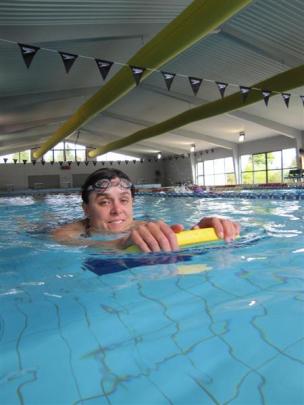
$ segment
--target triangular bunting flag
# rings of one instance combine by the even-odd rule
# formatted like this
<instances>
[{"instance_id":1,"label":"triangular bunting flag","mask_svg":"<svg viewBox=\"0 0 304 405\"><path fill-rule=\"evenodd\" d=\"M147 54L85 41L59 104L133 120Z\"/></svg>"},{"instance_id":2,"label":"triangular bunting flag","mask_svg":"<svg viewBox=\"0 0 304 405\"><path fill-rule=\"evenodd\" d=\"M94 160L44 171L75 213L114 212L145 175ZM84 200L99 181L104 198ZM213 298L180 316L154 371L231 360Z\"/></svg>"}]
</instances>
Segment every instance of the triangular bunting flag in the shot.
<instances>
[{"instance_id":1,"label":"triangular bunting flag","mask_svg":"<svg viewBox=\"0 0 304 405\"><path fill-rule=\"evenodd\" d=\"M27 45L19 43L18 44L21 50L24 61L27 67L28 68L29 68L33 59L37 52L40 48L35 46Z\"/></svg>"},{"instance_id":2,"label":"triangular bunting flag","mask_svg":"<svg viewBox=\"0 0 304 405\"><path fill-rule=\"evenodd\" d=\"M287 108L289 107L289 105L291 94L287 93L282 93L282 96L284 101Z\"/></svg>"},{"instance_id":3,"label":"triangular bunting flag","mask_svg":"<svg viewBox=\"0 0 304 405\"><path fill-rule=\"evenodd\" d=\"M304 95L300 95L301 101L302 99L303 107L304 105Z\"/></svg>"},{"instance_id":4,"label":"triangular bunting flag","mask_svg":"<svg viewBox=\"0 0 304 405\"><path fill-rule=\"evenodd\" d=\"M271 94L271 91L266 90L262 90L262 94L264 98L265 105L268 106L269 98Z\"/></svg>"},{"instance_id":5,"label":"triangular bunting flag","mask_svg":"<svg viewBox=\"0 0 304 405\"><path fill-rule=\"evenodd\" d=\"M216 82L217 85L222 98L224 97L224 94L226 89L228 85L228 83L218 82Z\"/></svg>"},{"instance_id":6,"label":"triangular bunting flag","mask_svg":"<svg viewBox=\"0 0 304 405\"><path fill-rule=\"evenodd\" d=\"M132 72L137 86L139 85L142 75L145 70L145 68L138 67L134 66L130 66Z\"/></svg>"},{"instance_id":7,"label":"triangular bunting flag","mask_svg":"<svg viewBox=\"0 0 304 405\"><path fill-rule=\"evenodd\" d=\"M251 88L249 87L244 86L240 86L240 92L242 96L244 104L245 102L247 98L247 97L251 91Z\"/></svg>"},{"instance_id":8,"label":"triangular bunting flag","mask_svg":"<svg viewBox=\"0 0 304 405\"><path fill-rule=\"evenodd\" d=\"M78 55L73 54L69 53L63 52L58 51L61 56L62 59L65 67L66 73L70 73L69 72L71 68L78 56Z\"/></svg>"},{"instance_id":9,"label":"triangular bunting flag","mask_svg":"<svg viewBox=\"0 0 304 405\"><path fill-rule=\"evenodd\" d=\"M176 75L175 73L165 72L163 71L161 72L164 78L168 91L170 91L171 86L174 79Z\"/></svg>"},{"instance_id":10,"label":"triangular bunting flag","mask_svg":"<svg viewBox=\"0 0 304 405\"><path fill-rule=\"evenodd\" d=\"M192 90L195 96L196 96L202 83L203 79L198 78L194 77L188 77Z\"/></svg>"},{"instance_id":11,"label":"triangular bunting flag","mask_svg":"<svg viewBox=\"0 0 304 405\"><path fill-rule=\"evenodd\" d=\"M104 60L96 59L95 60L101 75L103 79L104 80L105 80L113 64L113 62Z\"/></svg>"}]
</instances>

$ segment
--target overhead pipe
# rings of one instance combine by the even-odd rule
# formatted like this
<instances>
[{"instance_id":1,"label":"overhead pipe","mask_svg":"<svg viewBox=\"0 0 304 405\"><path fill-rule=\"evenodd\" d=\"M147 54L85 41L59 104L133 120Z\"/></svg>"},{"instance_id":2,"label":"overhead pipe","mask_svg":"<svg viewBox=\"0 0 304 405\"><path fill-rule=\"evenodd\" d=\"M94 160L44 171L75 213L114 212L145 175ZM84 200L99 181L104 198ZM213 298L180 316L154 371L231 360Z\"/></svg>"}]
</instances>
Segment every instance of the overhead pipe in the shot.
<instances>
[{"instance_id":1,"label":"overhead pipe","mask_svg":"<svg viewBox=\"0 0 304 405\"><path fill-rule=\"evenodd\" d=\"M252 90L244 103L240 92L235 93L227 97L186 111L160 123L138 131L126 137L98 148L93 151L89 152L89 156L92 157L112 151L161 134L172 131L195 121L206 119L238 109L242 108L257 102L263 99L263 95L260 89L269 90L281 93L304 85L304 65L300 66L279 74L258 83L252 86ZM273 92L270 97L275 94Z\"/></svg>"},{"instance_id":2,"label":"overhead pipe","mask_svg":"<svg viewBox=\"0 0 304 405\"><path fill-rule=\"evenodd\" d=\"M131 66L147 67L142 76L142 80L148 77L153 71L169 61L211 32L248 4L253 0L194 0L186 9L145 45L126 63ZM87 101L37 150L32 153L36 160L58 143L115 102L126 94L135 87L134 79L129 66L124 66L121 70Z\"/></svg>"}]
</instances>

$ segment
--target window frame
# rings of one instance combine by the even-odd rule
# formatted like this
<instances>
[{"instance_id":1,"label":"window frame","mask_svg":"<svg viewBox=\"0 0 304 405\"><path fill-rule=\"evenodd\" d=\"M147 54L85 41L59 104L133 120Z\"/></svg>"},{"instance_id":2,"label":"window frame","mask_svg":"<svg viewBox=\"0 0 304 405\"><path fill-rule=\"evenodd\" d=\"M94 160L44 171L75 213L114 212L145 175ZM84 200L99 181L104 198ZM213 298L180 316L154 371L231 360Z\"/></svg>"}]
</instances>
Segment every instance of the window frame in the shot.
<instances>
[{"instance_id":1,"label":"window frame","mask_svg":"<svg viewBox=\"0 0 304 405\"><path fill-rule=\"evenodd\" d=\"M297 168L297 166L292 166L284 167L284 160L283 158L285 150L294 150L296 155L296 148L295 147L291 148L286 148L255 153L249 154L245 154L240 156L241 176L241 184L266 184L277 183L273 181L269 181L270 173L276 172L280 172L280 176L281 180L278 182L281 183L284 181L284 173L288 170ZM271 168L269 164L269 159L268 155L272 153L277 153L275 152L280 152L280 168L276 169ZM261 169L255 170L254 163L254 155L265 155L265 169ZM251 156L252 170L243 170L242 165L242 156ZM261 173L266 172L265 183L255 181L255 177L260 173ZM246 175L250 175L252 179L252 182L244 182L244 178Z\"/></svg>"}]
</instances>

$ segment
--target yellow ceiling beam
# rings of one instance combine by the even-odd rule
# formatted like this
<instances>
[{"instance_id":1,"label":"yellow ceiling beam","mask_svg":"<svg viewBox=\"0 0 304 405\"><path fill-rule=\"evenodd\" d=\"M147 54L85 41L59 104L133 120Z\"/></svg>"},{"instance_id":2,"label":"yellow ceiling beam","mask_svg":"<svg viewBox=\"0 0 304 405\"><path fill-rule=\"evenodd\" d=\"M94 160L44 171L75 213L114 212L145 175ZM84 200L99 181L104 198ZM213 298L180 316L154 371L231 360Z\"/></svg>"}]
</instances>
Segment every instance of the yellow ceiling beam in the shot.
<instances>
[{"instance_id":1,"label":"yellow ceiling beam","mask_svg":"<svg viewBox=\"0 0 304 405\"><path fill-rule=\"evenodd\" d=\"M253 0L194 0L186 9L162 30L150 41L144 46L128 61L128 65L131 65L149 68L143 73L142 80L151 74L153 70L158 68L169 61L201 39L251 2ZM75 112L38 150L33 153L34 158L37 159L58 143L83 125L99 113L104 110L126 94L135 87L134 79L129 67L125 65L121 70Z\"/></svg>"},{"instance_id":2,"label":"yellow ceiling beam","mask_svg":"<svg viewBox=\"0 0 304 405\"><path fill-rule=\"evenodd\" d=\"M240 91L224 98L186 111L160 123L138 131L126 137L98 148L90 152L88 156L93 157L118 149L173 130L179 128L192 122L212 117L241 108L262 100L263 96L261 91L253 88L275 91L273 92L284 92L304 85L304 65L279 74L256 84L251 87L253 87L244 104Z\"/></svg>"}]
</instances>

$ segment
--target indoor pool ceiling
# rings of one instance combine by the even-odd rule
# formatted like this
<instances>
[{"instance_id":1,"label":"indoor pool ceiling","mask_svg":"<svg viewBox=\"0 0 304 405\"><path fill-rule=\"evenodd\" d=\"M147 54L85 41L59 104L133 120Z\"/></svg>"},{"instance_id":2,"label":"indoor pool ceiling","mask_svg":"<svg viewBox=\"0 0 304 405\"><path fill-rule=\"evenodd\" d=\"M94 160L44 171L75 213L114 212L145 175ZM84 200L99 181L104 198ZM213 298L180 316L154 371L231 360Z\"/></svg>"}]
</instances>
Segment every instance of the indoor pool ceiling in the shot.
<instances>
[{"instance_id":1,"label":"indoor pool ceiling","mask_svg":"<svg viewBox=\"0 0 304 405\"><path fill-rule=\"evenodd\" d=\"M39 146L87 100L104 84L93 58L103 59L115 62L110 71L106 82L118 72L121 64L125 63L157 33L191 4L191 0L100 0L76 1L0 0L0 155ZM160 72L155 72L114 104L81 127L78 142L87 146L98 147L131 134L143 128L151 126L192 108L221 98L214 81L229 83L225 96L239 90L231 84L249 86L300 65L304 64L304 0L255 0L217 29L160 69L177 74L169 92ZM226 114L195 122L175 130L126 147L119 152L141 156L161 151L165 154L180 154L189 152L190 145L195 143L197 150L206 150L220 146L228 148L237 143L240 130L246 132L246 142L280 135L295 137L304 133L304 108L299 96L304 94L303 87L291 91L290 105L287 110L280 94L272 97L267 109L263 101ZM80 55L67 75L58 53L40 49L28 70L25 66L17 43ZM205 78L197 96L193 95L187 76ZM75 139L74 133L68 139Z\"/></svg>"}]
</instances>

